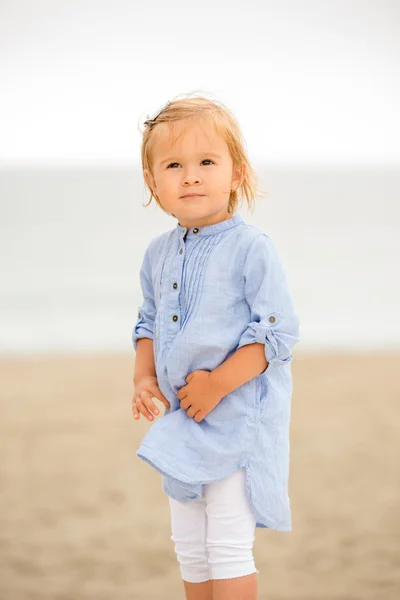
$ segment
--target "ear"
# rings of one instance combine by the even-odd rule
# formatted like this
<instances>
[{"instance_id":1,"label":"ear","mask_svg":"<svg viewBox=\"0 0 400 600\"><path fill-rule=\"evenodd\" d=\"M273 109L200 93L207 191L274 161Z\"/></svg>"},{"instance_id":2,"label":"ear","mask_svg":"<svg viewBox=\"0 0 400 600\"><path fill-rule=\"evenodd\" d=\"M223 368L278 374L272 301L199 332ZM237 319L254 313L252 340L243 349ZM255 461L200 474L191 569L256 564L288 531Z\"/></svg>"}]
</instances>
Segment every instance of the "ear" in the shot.
<instances>
[{"instance_id":1,"label":"ear","mask_svg":"<svg viewBox=\"0 0 400 600\"><path fill-rule=\"evenodd\" d=\"M246 171L246 167L244 163L233 170L232 180L232 184L231 187L233 191L236 191L241 185L244 179Z\"/></svg>"},{"instance_id":2,"label":"ear","mask_svg":"<svg viewBox=\"0 0 400 600\"><path fill-rule=\"evenodd\" d=\"M143 174L145 181L152 191L154 193L157 189L154 178L151 174L149 170L150 169L144 169Z\"/></svg>"}]
</instances>

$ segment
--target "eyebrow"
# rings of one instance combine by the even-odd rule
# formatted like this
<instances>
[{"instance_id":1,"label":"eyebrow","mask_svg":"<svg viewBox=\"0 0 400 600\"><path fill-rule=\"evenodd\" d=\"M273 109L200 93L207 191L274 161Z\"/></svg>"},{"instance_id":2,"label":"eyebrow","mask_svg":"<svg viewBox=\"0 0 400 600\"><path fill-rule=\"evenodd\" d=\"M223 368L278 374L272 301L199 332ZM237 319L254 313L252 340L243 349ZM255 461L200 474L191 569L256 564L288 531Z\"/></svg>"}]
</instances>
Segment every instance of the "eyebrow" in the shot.
<instances>
[{"instance_id":1,"label":"eyebrow","mask_svg":"<svg viewBox=\"0 0 400 600\"><path fill-rule=\"evenodd\" d=\"M211 156L221 159L223 158L219 155L212 152L203 152L198 154L199 158L201 156ZM174 157L171 157L164 160L160 163L160 166L167 162L175 160L174 159Z\"/></svg>"}]
</instances>

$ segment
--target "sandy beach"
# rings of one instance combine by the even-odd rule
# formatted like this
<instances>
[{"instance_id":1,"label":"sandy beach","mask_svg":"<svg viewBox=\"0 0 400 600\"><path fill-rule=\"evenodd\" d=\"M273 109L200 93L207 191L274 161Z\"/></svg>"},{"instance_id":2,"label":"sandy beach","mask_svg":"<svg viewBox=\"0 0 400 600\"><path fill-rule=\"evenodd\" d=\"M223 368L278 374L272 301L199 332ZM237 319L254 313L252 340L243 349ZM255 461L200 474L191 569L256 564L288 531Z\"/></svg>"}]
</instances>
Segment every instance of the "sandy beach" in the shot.
<instances>
[{"instance_id":1,"label":"sandy beach","mask_svg":"<svg viewBox=\"0 0 400 600\"><path fill-rule=\"evenodd\" d=\"M12 358L0 360L1 401L0 440L0 600L183 600L184 594L170 532L168 499L161 487L161 476L134 454L151 423L143 418L134 422L131 411L134 353L130 355ZM400 596L400 355L392 354L304 356L298 352L292 364L294 386L292 404L290 493L294 531L288 533L257 529L254 556L259 573L259 599L277 600L398 600Z\"/></svg>"}]
</instances>

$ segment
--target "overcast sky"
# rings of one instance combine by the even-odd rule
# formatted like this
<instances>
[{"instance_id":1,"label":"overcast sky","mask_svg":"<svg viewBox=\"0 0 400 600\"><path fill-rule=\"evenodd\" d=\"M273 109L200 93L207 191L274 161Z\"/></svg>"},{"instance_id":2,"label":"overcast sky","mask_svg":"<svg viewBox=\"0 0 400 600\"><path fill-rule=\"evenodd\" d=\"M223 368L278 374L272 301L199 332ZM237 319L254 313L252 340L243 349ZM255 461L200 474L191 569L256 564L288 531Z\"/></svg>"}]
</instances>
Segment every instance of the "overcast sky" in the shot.
<instances>
[{"instance_id":1,"label":"overcast sky","mask_svg":"<svg viewBox=\"0 0 400 600\"><path fill-rule=\"evenodd\" d=\"M148 114L152 114L173 97L194 91L209 93L229 106L238 119L252 159L270 164L400 164L400 2L396 0L291 0L204 1L144 2L121 0L0 0L0 165L15 163L76 164L139 163L140 134L139 127Z\"/></svg>"}]
</instances>

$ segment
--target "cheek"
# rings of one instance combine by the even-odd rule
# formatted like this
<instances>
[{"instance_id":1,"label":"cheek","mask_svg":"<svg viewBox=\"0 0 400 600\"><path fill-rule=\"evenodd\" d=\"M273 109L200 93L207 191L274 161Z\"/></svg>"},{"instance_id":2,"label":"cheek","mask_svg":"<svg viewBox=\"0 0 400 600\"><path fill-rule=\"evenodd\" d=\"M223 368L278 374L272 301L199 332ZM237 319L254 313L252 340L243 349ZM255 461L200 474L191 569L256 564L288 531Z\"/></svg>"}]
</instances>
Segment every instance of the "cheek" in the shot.
<instances>
[{"instance_id":1,"label":"cheek","mask_svg":"<svg viewBox=\"0 0 400 600\"><path fill-rule=\"evenodd\" d=\"M228 173L222 172L217 173L219 174L215 174L214 178L215 184L221 191L225 191L228 185L229 188L231 181L231 180Z\"/></svg>"},{"instance_id":2,"label":"cheek","mask_svg":"<svg viewBox=\"0 0 400 600\"><path fill-rule=\"evenodd\" d=\"M175 188L178 182L178 178L176 176L170 175L171 176L161 178L159 182L159 189L162 190L169 192L167 191L171 189L171 188Z\"/></svg>"}]
</instances>

